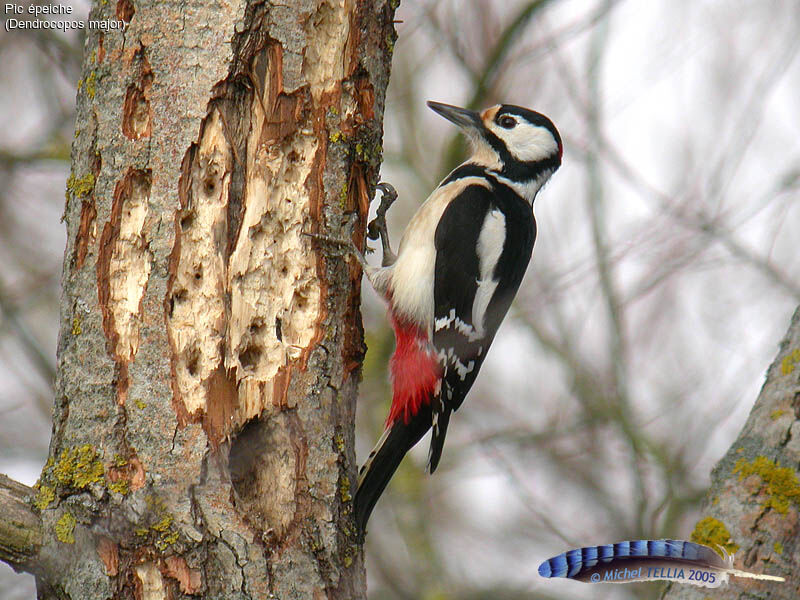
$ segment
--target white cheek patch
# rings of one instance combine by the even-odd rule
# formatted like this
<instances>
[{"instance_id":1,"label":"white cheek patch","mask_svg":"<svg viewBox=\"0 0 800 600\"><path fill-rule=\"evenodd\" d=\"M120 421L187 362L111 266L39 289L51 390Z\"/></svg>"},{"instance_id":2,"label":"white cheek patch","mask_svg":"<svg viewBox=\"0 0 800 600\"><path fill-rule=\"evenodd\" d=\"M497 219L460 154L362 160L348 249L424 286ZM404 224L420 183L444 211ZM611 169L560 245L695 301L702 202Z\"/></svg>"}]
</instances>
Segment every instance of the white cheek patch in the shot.
<instances>
[{"instance_id":1,"label":"white cheek patch","mask_svg":"<svg viewBox=\"0 0 800 600\"><path fill-rule=\"evenodd\" d=\"M492 122L489 126L490 130L502 140L513 157L524 162L532 162L545 159L554 156L558 153L558 145L550 131L543 127L531 125L520 121L515 128L505 129Z\"/></svg>"}]
</instances>

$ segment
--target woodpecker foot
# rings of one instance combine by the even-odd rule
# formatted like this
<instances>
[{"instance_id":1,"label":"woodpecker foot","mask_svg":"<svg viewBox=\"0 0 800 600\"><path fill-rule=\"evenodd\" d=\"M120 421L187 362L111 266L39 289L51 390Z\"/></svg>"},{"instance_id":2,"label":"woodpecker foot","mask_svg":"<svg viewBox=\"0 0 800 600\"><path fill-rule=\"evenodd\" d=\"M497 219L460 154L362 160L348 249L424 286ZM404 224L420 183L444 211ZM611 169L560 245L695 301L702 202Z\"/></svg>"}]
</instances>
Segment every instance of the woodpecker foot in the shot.
<instances>
[{"instance_id":1,"label":"woodpecker foot","mask_svg":"<svg viewBox=\"0 0 800 600\"><path fill-rule=\"evenodd\" d=\"M368 224L367 233L367 237L371 240L376 240L380 237L383 255L382 262L382 266L386 267L391 265L396 261L396 256L391 249L386 221L386 213L398 196L394 187L390 183L382 182L375 188L382 193L381 201L376 213L376 218Z\"/></svg>"},{"instance_id":2,"label":"woodpecker foot","mask_svg":"<svg viewBox=\"0 0 800 600\"><path fill-rule=\"evenodd\" d=\"M364 256L353 241L349 235L345 238L338 238L317 233L303 232L304 235L313 239L318 242L339 248L341 253L338 256L354 255L364 270L368 270L369 266ZM351 214L345 227L346 231L352 234L359 215L355 212Z\"/></svg>"}]
</instances>

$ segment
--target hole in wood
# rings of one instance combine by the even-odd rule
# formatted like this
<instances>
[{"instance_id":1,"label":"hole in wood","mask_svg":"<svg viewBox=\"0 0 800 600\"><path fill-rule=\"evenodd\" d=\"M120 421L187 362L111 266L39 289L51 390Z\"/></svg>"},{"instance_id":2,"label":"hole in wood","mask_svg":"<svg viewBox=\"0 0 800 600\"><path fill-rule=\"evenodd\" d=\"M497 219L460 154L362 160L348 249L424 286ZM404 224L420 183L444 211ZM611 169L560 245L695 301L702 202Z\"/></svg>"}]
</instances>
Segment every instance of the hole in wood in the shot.
<instances>
[{"instance_id":1,"label":"hole in wood","mask_svg":"<svg viewBox=\"0 0 800 600\"><path fill-rule=\"evenodd\" d=\"M240 363L245 370L252 370L258 362L262 354L262 349L258 344L250 342L244 351L239 354L239 359Z\"/></svg>"},{"instance_id":2,"label":"hole in wood","mask_svg":"<svg viewBox=\"0 0 800 600\"><path fill-rule=\"evenodd\" d=\"M185 354L185 366L187 371L190 376L195 377L197 376L199 367L200 353L196 346L193 346L187 350Z\"/></svg>"},{"instance_id":3,"label":"hole in wood","mask_svg":"<svg viewBox=\"0 0 800 600\"><path fill-rule=\"evenodd\" d=\"M196 214L193 210L187 212L180 220L181 231L185 231L192 227L195 221Z\"/></svg>"}]
</instances>

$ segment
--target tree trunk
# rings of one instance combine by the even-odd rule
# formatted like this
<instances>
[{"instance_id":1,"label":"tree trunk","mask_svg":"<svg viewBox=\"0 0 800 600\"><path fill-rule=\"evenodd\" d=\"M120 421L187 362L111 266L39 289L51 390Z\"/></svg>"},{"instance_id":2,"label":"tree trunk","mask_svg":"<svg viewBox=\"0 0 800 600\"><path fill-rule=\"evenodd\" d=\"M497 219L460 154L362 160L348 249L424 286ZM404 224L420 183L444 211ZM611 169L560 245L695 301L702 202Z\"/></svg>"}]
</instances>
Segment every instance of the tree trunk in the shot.
<instances>
[{"instance_id":1,"label":"tree trunk","mask_svg":"<svg viewBox=\"0 0 800 600\"><path fill-rule=\"evenodd\" d=\"M692 536L693 540L735 553L735 567L741 569L786 577L786 583L733 578L729 586L714 590L713 597L721 599L768 598L775 600L793 600L800 597L800 538L800 481L797 474L800 461L800 306L794 315L777 357L768 370L765 383L742 431L727 453L714 468L704 512L706 516L699 521ZM701 588L672 585L662 597L666 600L703 600L710 594Z\"/></svg>"},{"instance_id":2,"label":"tree trunk","mask_svg":"<svg viewBox=\"0 0 800 600\"><path fill-rule=\"evenodd\" d=\"M40 598L331 598L363 598L366 576L351 517L351 489L355 482L354 405L363 345L359 307L361 270L341 258L328 256L304 231L346 236L343 214L358 212L357 241L363 241L364 224L380 161L384 102L394 36L390 1L200 2L96 3L90 19L126 22L124 30L88 30L65 212L68 234L63 273L57 385L50 457L37 486L35 504L41 515L40 538L27 539L25 560L9 561L36 574Z\"/></svg>"}]
</instances>

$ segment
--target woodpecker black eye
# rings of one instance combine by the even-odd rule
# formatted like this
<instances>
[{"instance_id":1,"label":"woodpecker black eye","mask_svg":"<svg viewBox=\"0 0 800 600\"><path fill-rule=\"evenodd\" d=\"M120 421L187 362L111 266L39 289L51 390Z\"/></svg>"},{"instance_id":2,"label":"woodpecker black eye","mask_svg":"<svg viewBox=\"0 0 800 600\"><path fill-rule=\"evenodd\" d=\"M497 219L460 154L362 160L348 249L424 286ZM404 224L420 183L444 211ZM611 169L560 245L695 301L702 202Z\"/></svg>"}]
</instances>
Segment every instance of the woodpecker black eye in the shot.
<instances>
[{"instance_id":1,"label":"woodpecker black eye","mask_svg":"<svg viewBox=\"0 0 800 600\"><path fill-rule=\"evenodd\" d=\"M515 127L517 123L513 117L507 116L502 116L498 122L500 126L507 129L511 129Z\"/></svg>"}]
</instances>

